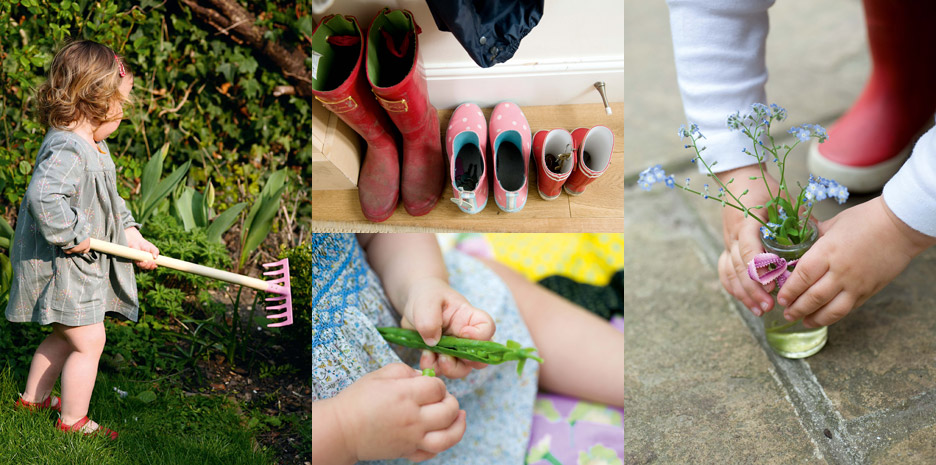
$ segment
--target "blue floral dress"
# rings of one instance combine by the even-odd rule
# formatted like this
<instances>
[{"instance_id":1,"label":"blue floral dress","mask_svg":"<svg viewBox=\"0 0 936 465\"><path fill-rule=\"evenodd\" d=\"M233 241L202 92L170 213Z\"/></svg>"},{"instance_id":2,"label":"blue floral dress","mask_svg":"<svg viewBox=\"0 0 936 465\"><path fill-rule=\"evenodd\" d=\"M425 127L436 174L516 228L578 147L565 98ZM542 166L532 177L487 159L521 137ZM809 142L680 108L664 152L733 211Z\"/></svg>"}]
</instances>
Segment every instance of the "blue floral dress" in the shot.
<instances>
[{"instance_id":1,"label":"blue floral dress","mask_svg":"<svg viewBox=\"0 0 936 465\"><path fill-rule=\"evenodd\" d=\"M363 251L353 235L337 234L316 234L311 239L313 256L312 283L312 321L313 395L315 399L326 399L334 396L367 373L394 362L403 362L418 368L419 351L388 345L375 329L380 326L399 326L398 317L384 292L381 282L366 261ZM467 377L457 380L443 378L449 391L458 398L461 408L467 412L467 429L461 441L425 464L470 465L523 464L528 442L537 387L538 364L529 360L521 376L516 374L516 363L510 362L473 371ZM473 306L485 310L494 318L497 327L494 340L503 343L510 339L531 347L532 340L509 290L496 274L475 259L454 250L444 256L452 287L466 297ZM404 464L410 461L400 459L370 463Z\"/></svg>"}]
</instances>

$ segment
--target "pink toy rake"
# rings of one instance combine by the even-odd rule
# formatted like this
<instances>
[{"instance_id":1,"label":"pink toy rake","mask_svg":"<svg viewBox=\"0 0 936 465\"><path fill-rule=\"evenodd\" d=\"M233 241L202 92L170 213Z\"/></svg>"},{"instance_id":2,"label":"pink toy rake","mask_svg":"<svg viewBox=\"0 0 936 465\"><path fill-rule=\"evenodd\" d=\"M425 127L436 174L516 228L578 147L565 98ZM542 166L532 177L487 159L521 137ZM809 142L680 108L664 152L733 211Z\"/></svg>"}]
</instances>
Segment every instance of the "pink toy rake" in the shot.
<instances>
[{"instance_id":1,"label":"pink toy rake","mask_svg":"<svg viewBox=\"0 0 936 465\"><path fill-rule=\"evenodd\" d=\"M237 274L160 255L155 261L157 265L244 286L261 291L276 294L272 297L266 298L268 311L275 311L284 310L281 314L267 315L267 319L274 319L285 318L285 320L268 324L268 327L278 327L293 324L291 292L288 259L261 265L272 270L262 273L266 276L280 276L269 281ZM150 253L134 249L124 246L91 238L90 249L135 261L154 261Z\"/></svg>"}]
</instances>

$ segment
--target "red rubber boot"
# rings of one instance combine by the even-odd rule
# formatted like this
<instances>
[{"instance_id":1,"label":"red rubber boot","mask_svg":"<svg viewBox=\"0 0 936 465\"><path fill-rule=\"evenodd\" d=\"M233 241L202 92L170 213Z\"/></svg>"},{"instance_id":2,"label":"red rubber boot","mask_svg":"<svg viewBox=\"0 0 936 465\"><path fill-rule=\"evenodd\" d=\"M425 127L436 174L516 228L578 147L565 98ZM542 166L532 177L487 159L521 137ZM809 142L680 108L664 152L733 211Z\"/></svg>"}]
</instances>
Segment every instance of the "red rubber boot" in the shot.
<instances>
[{"instance_id":1,"label":"red rubber boot","mask_svg":"<svg viewBox=\"0 0 936 465\"><path fill-rule=\"evenodd\" d=\"M886 0L863 0L872 64L871 76L861 94L852 106L829 130L829 139L821 145L812 144L809 157L809 168L812 173L835 180L855 192L870 192L879 190L901 166L916 135L931 124L936 107L936 30L932 27L936 19L936 2L928 1L891 2Z\"/></svg>"},{"instance_id":2,"label":"red rubber boot","mask_svg":"<svg viewBox=\"0 0 936 465\"><path fill-rule=\"evenodd\" d=\"M403 137L403 167L401 189L404 208L413 216L425 215L431 211L440 197L445 179L445 163L442 152L440 127L436 110L429 101L424 71L419 59L417 34L421 32L410 11L385 8L373 20L368 32L367 47L367 77L380 105L385 109Z\"/></svg>"},{"instance_id":3,"label":"red rubber boot","mask_svg":"<svg viewBox=\"0 0 936 465\"><path fill-rule=\"evenodd\" d=\"M380 222L386 220L393 214L399 198L400 164L397 140L391 121L370 92L370 87L362 71L364 49L363 34L355 18L351 16L332 15L324 18L313 32L313 51L321 55L312 76L321 76L314 84L314 95L326 108L334 113L365 139L367 146L358 181L359 198L363 214L369 221Z\"/></svg>"}]
</instances>

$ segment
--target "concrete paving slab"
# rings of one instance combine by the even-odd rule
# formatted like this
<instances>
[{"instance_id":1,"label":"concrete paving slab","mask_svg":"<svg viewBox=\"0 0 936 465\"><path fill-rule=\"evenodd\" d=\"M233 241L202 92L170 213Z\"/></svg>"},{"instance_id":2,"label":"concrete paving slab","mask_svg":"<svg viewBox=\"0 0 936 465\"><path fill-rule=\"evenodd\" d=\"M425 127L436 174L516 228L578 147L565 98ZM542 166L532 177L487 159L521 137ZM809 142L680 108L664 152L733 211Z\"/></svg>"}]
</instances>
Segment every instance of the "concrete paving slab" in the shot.
<instances>
[{"instance_id":1,"label":"concrete paving slab","mask_svg":"<svg viewBox=\"0 0 936 465\"><path fill-rule=\"evenodd\" d=\"M874 454L871 458L871 463L881 465L898 463L904 465L932 465L936 456L936 444L933 440L936 435L936 426L923 430L917 431L888 448Z\"/></svg>"},{"instance_id":2,"label":"concrete paving slab","mask_svg":"<svg viewBox=\"0 0 936 465\"><path fill-rule=\"evenodd\" d=\"M714 271L700 251L698 224L689 220L693 216L678 199L664 194L633 191L628 199L633 223L623 232L628 235L625 296L632 366L641 385L630 390L634 401L625 420L627 450L633 451L624 463L824 463L817 448L805 433L792 406L774 378L771 365L727 296L721 290Z\"/></svg>"}]
</instances>

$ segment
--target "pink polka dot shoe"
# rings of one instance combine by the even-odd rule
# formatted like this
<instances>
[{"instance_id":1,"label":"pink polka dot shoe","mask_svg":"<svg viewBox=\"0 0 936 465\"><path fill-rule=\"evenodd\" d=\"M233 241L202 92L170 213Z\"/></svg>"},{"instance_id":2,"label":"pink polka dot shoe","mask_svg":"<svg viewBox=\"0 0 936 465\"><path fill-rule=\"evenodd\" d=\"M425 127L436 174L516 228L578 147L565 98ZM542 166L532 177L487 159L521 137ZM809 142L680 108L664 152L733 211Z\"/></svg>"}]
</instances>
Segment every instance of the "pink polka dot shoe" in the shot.
<instances>
[{"instance_id":1,"label":"pink polka dot shoe","mask_svg":"<svg viewBox=\"0 0 936 465\"><path fill-rule=\"evenodd\" d=\"M483 113L477 104L465 103L455 108L446 131L446 151L448 155L450 176L454 196L450 199L465 213L474 214L483 210L486 205L488 194L488 183L486 155L487 147L487 126Z\"/></svg>"},{"instance_id":2,"label":"pink polka dot shoe","mask_svg":"<svg viewBox=\"0 0 936 465\"><path fill-rule=\"evenodd\" d=\"M489 136L492 149L493 187L495 201L499 208L507 213L520 211L524 206L527 199L528 190L529 164L531 148L531 130L523 112L517 105L511 102L501 102L494 107L489 124Z\"/></svg>"}]
</instances>

